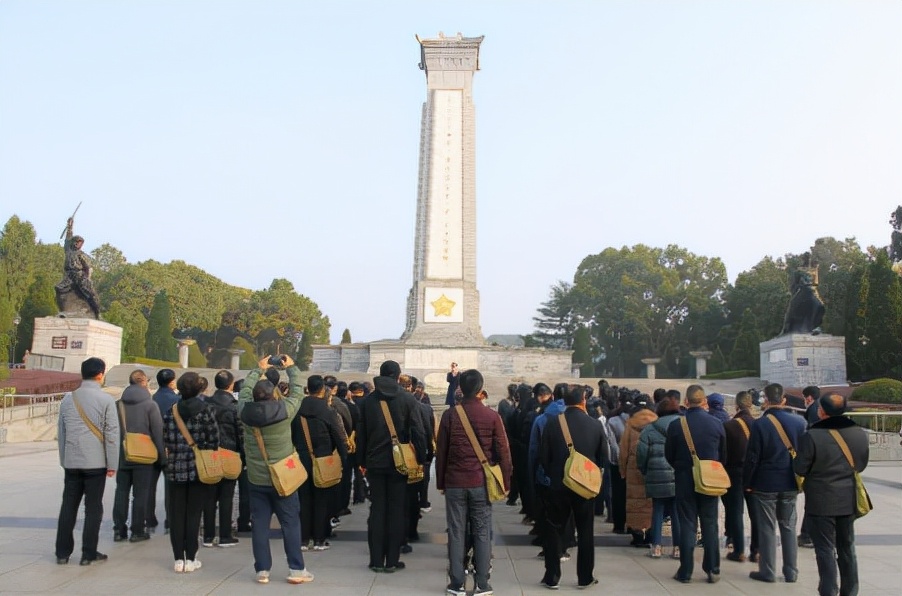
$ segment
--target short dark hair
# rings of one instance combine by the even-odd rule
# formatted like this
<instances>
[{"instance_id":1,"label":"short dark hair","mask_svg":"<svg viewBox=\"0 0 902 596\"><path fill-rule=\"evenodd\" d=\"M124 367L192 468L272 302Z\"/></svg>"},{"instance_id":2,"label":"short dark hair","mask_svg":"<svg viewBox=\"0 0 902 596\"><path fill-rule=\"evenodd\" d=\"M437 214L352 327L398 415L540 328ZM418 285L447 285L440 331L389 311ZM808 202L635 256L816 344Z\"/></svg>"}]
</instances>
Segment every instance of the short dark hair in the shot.
<instances>
[{"instance_id":1,"label":"short dark hair","mask_svg":"<svg viewBox=\"0 0 902 596\"><path fill-rule=\"evenodd\" d=\"M817 386L811 385L804 388L803 387L802 394L805 397L810 397L815 400L818 400L820 397L820 388Z\"/></svg>"},{"instance_id":2,"label":"short dark hair","mask_svg":"<svg viewBox=\"0 0 902 596\"><path fill-rule=\"evenodd\" d=\"M570 386L566 383L557 383L554 388L553 392L553 397L555 401L563 399L565 395L569 392Z\"/></svg>"},{"instance_id":3,"label":"short dark hair","mask_svg":"<svg viewBox=\"0 0 902 596\"><path fill-rule=\"evenodd\" d=\"M656 404L655 413L660 417L680 412L679 401L680 400L665 396L665 398Z\"/></svg>"},{"instance_id":4,"label":"short dark hair","mask_svg":"<svg viewBox=\"0 0 902 596\"><path fill-rule=\"evenodd\" d=\"M537 398L541 396L553 394L551 388L547 384L539 382L532 389L533 395Z\"/></svg>"},{"instance_id":5,"label":"short dark hair","mask_svg":"<svg viewBox=\"0 0 902 596\"><path fill-rule=\"evenodd\" d=\"M667 391L666 396L667 398L674 399L678 402L681 400L682 396L681 392L675 389L671 389Z\"/></svg>"},{"instance_id":6,"label":"short dark hair","mask_svg":"<svg viewBox=\"0 0 902 596\"><path fill-rule=\"evenodd\" d=\"M401 369L399 364L395 361L391 360L385 360L380 367L380 376L392 378L397 381L401 373Z\"/></svg>"},{"instance_id":7,"label":"short dark hair","mask_svg":"<svg viewBox=\"0 0 902 596\"><path fill-rule=\"evenodd\" d=\"M362 383L356 381L352 381L348 386L348 390L352 393L358 392L359 391L363 391L363 387Z\"/></svg>"},{"instance_id":8,"label":"short dark hair","mask_svg":"<svg viewBox=\"0 0 902 596\"><path fill-rule=\"evenodd\" d=\"M274 396L275 386L272 382L266 379L257 381L257 382L254 386L252 395L254 402L272 400Z\"/></svg>"},{"instance_id":9,"label":"short dark hair","mask_svg":"<svg viewBox=\"0 0 902 596\"><path fill-rule=\"evenodd\" d=\"M226 370L219 370L214 377L214 386L219 390L226 390L229 386L233 384L234 380L234 375L230 371Z\"/></svg>"},{"instance_id":10,"label":"short dark hair","mask_svg":"<svg viewBox=\"0 0 902 596\"><path fill-rule=\"evenodd\" d=\"M156 377L157 383L159 387L169 386L176 377L174 370L167 368L163 368L156 373Z\"/></svg>"},{"instance_id":11,"label":"short dark hair","mask_svg":"<svg viewBox=\"0 0 902 596\"><path fill-rule=\"evenodd\" d=\"M274 385L272 386L277 386L279 381L281 377L280 373L277 369L273 368L269 368L265 370L264 375L265 379L269 381Z\"/></svg>"},{"instance_id":12,"label":"short dark hair","mask_svg":"<svg viewBox=\"0 0 902 596\"><path fill-rule=\"evenodd\" d=\"M819 403L820 407L828 417L841 416L846 412L847 406L847 399L843 396L835 392L831 392L819 398Z\"/></svg>"},{"instance_id":13,"label":"short dark hair","mask_svg":"<svg viewBox=\"0 0 902 596\"><path fill-rule=\"evenodd\" d=\"M146 381L147 377L146 373L140 369L136 369L130 373L128 381L130 385L138 384Z\"/></svg>"},{"instance_id":14,"label":"short dark hair","mask_svg":"<svg viewBox=\"0 0 902 596\"><path fill-rule=\"evenodd\" d=\"M346 397L349 391L349 384L344 381L338 381L337 386L337 391L336 396L340 398Z\"/></svg>"},{"instance_id":15,"label":"short dark hair","mask_svg":"<svg viewBox=\"0 0 902 596\"><path fill-rule=\"evenodd\" d=\"M105 373L105 363L102 359L95 357L90 357L81 363L81 375L83 380L91 380L95 378L99 375Z\"/></svg>"},{"instance_id":16,"label":"short dark hair","mask_svg":"<svg viewBox=\"0 0 902 596\"><path fill-rule=\"evenodd\" d=\"M691 406L698 406L705 402L706 396L704 390L700 385L695 384L689 386L686 390L686 397L687 403Z\"/></svg>"},{"instance_id":17,"label":"short dark hair","mask_svg":"<svg viewBox=\"0 0 902 596\"><path fill-rule=\"evenodd\" d=\"M667 391L663 388L656 388L653 393L653 400L655 404L657 404L664 400L667 396Z\"/></svg>"},{"instance_id":18,"label":"short dark hair","mask_svg":"<svg viewBox=\"0 0 902 596\"><path fill-rule=\"evenodd\" d=\"M239 379L235 381L234 380L233 391L234 392L239 392L242 390L244 383L245 379Z\"/></svg>"},{"instance_id":19,"label":"short dark hair","mask_svg":"<svg viewBox=\"0 0 902 596\"><path fill-rule=\"evenodd\" d=\"M784 396L783 387L780 383L773 383L765 386L764 391L765 396L769 404L779 404L782 400Z\"/></svg>"},{"instance_id":20,"label":"short dark hair","mask_svg":"<svg viewBox=\"0 0 902 596\"><path fill-rule=\"evenodd\" d=\"M563 401L566 406L575 406L585 402L585 390L584 386L578 385L570 386L570 389L563 394Z\"/></svg>"},{"instance_id":21,"label":"short dark hair","mask_svg":"<svg viewBox=\"0 0 902 596\"><path fill-rule=\"evenodd\" d=\"M484 383L483 375L477 369L469 369L460 373L460 389L465 397L474 397L482 390Z\"/></svg>"},{"instance_id":22,"label":"short dark hair","mask_svg":"<svg viewBox=\"0 0 902 596\"><path fill-rule=\"evenodd\" d=\"M323 381L326 387L327 387L331 390L333 388L337 386L338 382L337 378L332 375L326 375L323 377Z\"/></svg>"},{"instance_id":23,"label":"short dark hair","mask_svg":"<svg viewBox=\"0 0 902 596\"><path fill-rule=\"evenodd\" d=\"M739 391L735 396L735 403L736 407L742 410L750 410L752 406L753 402L751 394L747 391Z\"/></svg>"},{"instance_id":24,"label":"short dark hair","mask_svg":"<svg viewBox=\"0 0 902 596\"><path fill-rule=\"evenodd\" d=\"M314 374L309 376L307 380L307 389L308 395L314 395L320 391L326 386L324 377L318 374Z\"/></svg>"},{"instance_id":25,"label":"short dark hair","mask_svg":"<svg viewBox=\"0 0 902 596\"><path fill-rule=\"evenodd\" d=\"M181 375L177 381L177 387L183 399L191 398L197 396L203 391L204 385L204 380L197 372L189 371Z\"/></svg>"}]
</instances>

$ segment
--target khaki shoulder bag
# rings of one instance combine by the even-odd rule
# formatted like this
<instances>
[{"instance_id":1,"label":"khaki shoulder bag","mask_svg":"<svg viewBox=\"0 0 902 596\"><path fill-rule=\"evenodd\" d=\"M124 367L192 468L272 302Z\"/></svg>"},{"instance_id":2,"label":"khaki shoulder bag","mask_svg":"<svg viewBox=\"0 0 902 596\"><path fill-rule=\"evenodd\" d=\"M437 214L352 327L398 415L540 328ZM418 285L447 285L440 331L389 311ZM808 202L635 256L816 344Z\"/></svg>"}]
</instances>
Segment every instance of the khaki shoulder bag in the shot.
<instances>
[{"instance_id":1,"label":"khaki shoulder bag","mask_svg":"<svg viewBox=\"0 0 902 596\"><path fill-rule=\"evenodd\" d=\"M223 477L223 472L221 459L218 450L206 449L200 449L188 431L178 411L178 404L174 404L172 408L173 417L181 433L185 440L191 448L195 457L195 465L199 482L206 484L215 484L221 481Z\"/></svg>"},{"instance_id":2,"label":"khaki shoulder bag","mask_svg":"<svg viewBox=\"0 0 902 596\"><path fill-rule=\"evenodd\" d=\"M856 495L856 509L855 514L856 518L862 517L868 513L874 508L865 486L855 466L853 458L847 444L838 431L834 429L830 429L830 434L839 445L849 464L853 472Z\"/></svg>"},{"instance_id":3,"label":"khaki shoulder bag","mask_svg":"<svg viewBox=\"0 0 902 596\"><path fill-rule=\"evenodd\" d=\"M792 461L796 458L797 454L783 428L781 423L776 418L774 415L765 415L765 417L769 419L773 423L784 445L788 451ZM797 474L795 474L795 478L798 491L802 493L804 484L804 477Z\"/></svg>"},{"instance_id":4,"label":"khaki shoulder bag","mask_svg":"<svg viewBox=\"0 0 902 596\"><path fill-rule=\"evenodd\" d=\"M564 465L564 472L563 483L565 487L587 500L594 498L600 493L602 484L602 472L595 462L575 450L567 421L563 412L558 418L569 455Z\"/></svg>"},{"instance_id":5,"label":"khaki shoulder bag","mask_svg":"<svg viewBox=\"0 0 902 596\"><path fill-rule=\"evenodd\" d=\"M300 420L305 440L313 465L313 473L314 485L319 488L326 488L334 486L340 482L342 478L342 468L340 456L336 448L329 456L319 457L315 456L311 439L308 423L305 417L300 416Z\"/></svg>"},{"instance_id":6,"label":"khaki shoulder bag","mask_svg":"<svg viewBox=\"0 0 902 596\"><path fill-rule=\"evenodd\" d=\"M423 480L424 476L424 467L418 463L413 446L409 443L401 443L398 438L397 433L387 403L383 400L379 400L382 411L390 433L392 445L392 456L395 467L398 472L407 476L409 485Z\"/></svg>"},{"instance_id":7,"label":"khaki shoulder bag","mask_svg":"<svg viewBox=\"0 0 902 596\"><path fill-rule=\"evenodd\" d=\"M122 422L122 430L125 437L122 442L125 461L136 464L154 464L158 459L158 454L156 446L149 435L141 433L131 433L127 431L127 423L125 407L121 400L117 403Z\"/></svg>"},{"instance_id":8,"label":"khaki shoulder bag","mask_svg":"<svg viewBox=\"0 0 902 596\"><path fill-rule=\"evenodd\" d=\"M270 464L262 433L258 427L251 427L264 462L268 468L273 487L280 496L285 497L293 494L307 480L308 475L295 449L289 455L275 463Z\"/></svg>"},{"instance_id":9,"label":"khaki shoulder bag","mask_svg":"<svg viewBox=\"0 0 902 596\"><path fill-rule=\"evenodd\" d=\"M504 490L504 486L503 475L499 464L490 465L475 434L464 409L460 404L455 407L465 431L478 460L479 460L484 472L486 485L489 501L495 502L507 499L507 491Z\"/></svg>"},{"instance_id":10,"label":"khaki shoulder bag","mask_svg":"<svg viewBox=\"0 0 902 596\"><path fill-rule=\"evenodd\" d=\"M680 420L685 439L692 458L695 492L709 496L720 496L726 493L731 485L729 477L722 463L716 460L699 460L686 419L683 415Z\"/></svg>"}]
</instances>

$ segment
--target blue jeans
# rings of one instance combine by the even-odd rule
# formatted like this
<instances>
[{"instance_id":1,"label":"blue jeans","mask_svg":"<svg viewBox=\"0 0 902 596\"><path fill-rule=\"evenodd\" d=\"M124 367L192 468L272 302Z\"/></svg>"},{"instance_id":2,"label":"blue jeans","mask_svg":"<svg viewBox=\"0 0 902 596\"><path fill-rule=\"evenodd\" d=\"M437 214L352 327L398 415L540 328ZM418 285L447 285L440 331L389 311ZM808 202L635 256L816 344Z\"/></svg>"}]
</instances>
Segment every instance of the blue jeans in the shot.
<instances>
[{"instance_id":1,"label":"blue jeans","mask_svg":"<svg viewBox=\"0 0 902 596\"><path fill-rule=\"evenodd\" d=\"M457 587L465 585L464 561L468 526L473 540L476 587L481 588L488 586L488 573L491 555L491 539L492 511L485 486L483 486L475 488L449 488L445 489L446 509L446 517L448 528L448 551L450 567L449 575L451 586Z\"/></svg>"},{"instance_id":2,"label":"blue jeans","mask_svg":"<svg viewBox=\"0 0 902 596\"><path fill-rule=\"evenodd\" d=\"M779 526L783 561L782 570L786 580L795 581L798 575L797 559L798 547L796 537L797 514L796 509L797 491L792 490L778 493L766 492L754 492L757 520L759 527L759 572L769 579L776 579L776 533Z\"/></svg>"},{"instance_id":3,"label":"blue jeans","mask_svg":"<svg viewBox=\"0 0 902 596\"><path fill-rule=\"evenodd\" d=\"M249 483L250 506L252 522L252 548L255 561L255 571L270 571L272 566L272 558L269 541L270 521L274 512L281 526L284 547L289 568L293 570L301 570L305 568L301 547L301 528L299 512L299 500L296 493L283 497L279 495L272 486L263 486Z\"/></svg>"},{"instance_id":4,"label":"blue jeans","mask_svg":"<svg viewBox=\"0 0 902 596\"><path fill-rule=\"evenodd\" d=\"M680 530L679 517L676 513L675 497L652 498L653 505L652 522L650 533L650 537L653 545L662 545L662 529L665 512L668 509L671 513L672 545L675 547L680 544Z\"/></svg>"}]
</instances>

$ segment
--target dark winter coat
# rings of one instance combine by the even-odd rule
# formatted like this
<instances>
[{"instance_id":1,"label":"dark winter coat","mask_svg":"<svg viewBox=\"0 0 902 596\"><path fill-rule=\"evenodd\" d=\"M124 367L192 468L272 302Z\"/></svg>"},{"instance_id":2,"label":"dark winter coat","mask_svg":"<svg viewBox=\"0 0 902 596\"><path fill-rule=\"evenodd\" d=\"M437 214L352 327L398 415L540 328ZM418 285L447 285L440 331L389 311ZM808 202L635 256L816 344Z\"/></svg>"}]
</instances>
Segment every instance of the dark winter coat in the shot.
<instances>
[{"instance_id":1,"label":"dark winter coat","mask_svg":"<svg viewBox=\"0 0 902 596\"><path fill-rule=\"evenodd\" d=\"M679 414L674 413L659 418L642 429L638 444L636 458L639 471L644 475L646 492L647 496L653 498L666 498L675 496L674 473L672 466L667 462L664 453L667 431L671 423L679 420Z\"/></svg>"},{"instance_id":2,"label":"dark winter coat","mask_svg":"<svg viewBox=\"0 0 902 596\"><path fill-rule=\"evenodd\" d=\"M791 456L770 419L775 417L782 425L783 429L793 447L797 452L801 437L805 432L806 424L803 418L789 410L777 407L771 407L751 426L751 432L743 468L743 487L758 492L776 493L798 490L792 467Z\"/></svg>"},{"instance_id":3,"label":"dark winter coat","mask_svg":"<svg viewBox=\"0 0 902 596\"><path fill-rule=\"evenodd\" d=\"M727 460L724 467L729 471L741 473L744 463L751 429L756 420L748 410L741 409L733 418L724 424L726 439ZM746 435L746 431L739 422L741 420L744 422L748 431L749 435Z\"/></svg>"},{"instance_id":4,"label":"dark winter coat","mask_svg":"<svg viewBox=\"0 0 902 596\"><path fill-rule=\"evenodd\" d=\"M468 437L456 407L452 407L444 412L439 425L436 454L436 485L439 490L450 488L476 488L485 485L485 473ZM495 411L487 407L475 397L464 397L460 404L463 408L483 452L491 465L500 464L503 477L505 490L509 490L512 467L511 458L506 432L500 417Z\"/></svg>"},{"instance_id":5,"label":"dark winter coat","mask_svg":"<svg viewBox=\"0 0 902 596\"><path fill-rule=\"evenodd\" d=\"M133 468L137 466L153 464L135 464L126 461L122 444L125 439L126 432L133 433L138 433L150 436L156 447L158 455L158 463L162 464L165 459L165 454L163 440L163 427L162 416L149 391L143 385L135 384L128 387L124 390L120 399L121 406L117 405L117 411L119 415L119 427L121 435L120 446L119 469ZM122 419L122 408L124 408L126 419Z\"/></svg>"},{"instance_id":6,"label":"dark winter coat","mask_svg":"<svg viewBox=\"0 0 902 596\"><path fill-rule=\"evenodd\" d=\"M620 444L619 474L626 480L626 526L635 530L643 530L651 527L652 509L652 502L645 490L645 480L637 465L637 455L639 440L642 430L657 419L657 415L651 410L642 408L633 412L626 424Z\"/></svg>"},{"instance_id":7,"label":"dark winter coat","mask_svg":"<svg viewBox=\"0 0 902 596\"><path fill-rule=\"evenodd\" d=\"M869 456L869 441L866 433L850 419L844 416L835 416L820 421L811 426L808 432L802 436L797 457L793 463L794 472L805 477L805 513L809 515L836 517L850 515L855 512L856 496L853 471L839 445L829 431L837 430L847 444L856 469L859 473L867 467Z\"/></svg>"},{"instance_id":8,"label":"dark winter coat","mask_svg":"<svg viewBox=\"0 0 902 596\"><path fill-rule=\"evenodd\" d=\"M232 393L222 390L216 390L213 395L205 400L212 413L219 427L220 435L220 447L238 452L243 452L243 429L238 418L237 403Z\"/></svg>"},{"instance_id":9,"label":"dark winter coat","mask_svg":"<svg viewBox=\"0 0 902 596\"><path fill-rule=\"evenodd\" d=\"M312 474L312 461L301 422L302 418L307 421L314 457L322 457L329 456L337 449L343 466L346 465L347 453L347 446L341 427L341 420L327 403L326 398L307 396L302 402L300 408L291 425L292 441L298 453L308 472Z\"/></svg>"},{"instance_id":10,"label":"dark winter coat","mask_svg":"<svg viewBox=\"0 0 902 596\"><path fill-rule=\"evenodd\" d=\"M163 414L164 444L167 454L166 476L172 482L189 482L198 480L194 452L181 433L170 409ZM180 399L175 406L190 436L199 449L215 450L219 448L219 428L206 403L197 396L186 399Z\"/></svg>"},{"instance_id":11,"label":"dark winter coat","mask_svg":"<svg viewBox=\"0 0 902 596\"><path fill-rule=\"evenodd\" d=\"M423 463L426 455L425 434L416 398L411 394L403 390L395 379L381 376L374 378L375 390L362 402L360 422L357 429L357 450L358 464L368 470L387 472L395 469L393 461L391 435L380 404L386 402L400 443L408 442L413 446L418 462Z\"/></svg>"},{"instance_id":12,"label":"dark winter coat","mask_svg":"<svg viewBox=\"0 0 902 596\"><path fill-rule=\"evenodd\" d=\"M703 408L697 406L686 409L685 416L698 458L702 460L714 460L724 463L726 459L726 447L724 425L717 419L707 413ZM681 423L678 421L668 427L665 448L665 457L675 471L675 476L682 472L692 476L693 461L684 434Z\"/></svg>"},{"instance_id":13,"label":"dark winter coat","mask_svg":"<svg viewBox=\"0 0 902 596\"><path fill-rule=\"evenodd\" d=\"M575 450L602 468L607 461L608 448L604 427L579 407L566 407L564 414ZM539 460L551 481L550 488L563 491L564 466L569 455L558 416L549 417L542 434L539 451Z\"/></svg>"}]
</instances>

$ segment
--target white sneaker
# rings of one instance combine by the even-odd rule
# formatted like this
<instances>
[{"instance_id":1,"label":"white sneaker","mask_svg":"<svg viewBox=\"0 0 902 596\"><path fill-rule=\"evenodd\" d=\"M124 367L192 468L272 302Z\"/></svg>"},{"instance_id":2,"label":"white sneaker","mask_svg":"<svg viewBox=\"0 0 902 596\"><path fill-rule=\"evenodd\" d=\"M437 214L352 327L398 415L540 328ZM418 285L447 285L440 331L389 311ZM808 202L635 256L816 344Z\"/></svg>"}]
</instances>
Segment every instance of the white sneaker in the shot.
<instances>
[{"instance_id":1,"label":"white sneaker","mask_svg":"<svg viewBox=\"0 0 902 596\"><path fill-rule=\"evenodd\" d=\"M185 570L185 561L183 560L176 560L174 564L174 571L177 573L183 573Z\"/></svg>"},{"instance_id":2,"label":"white sneaker","mask_svg":"<svg viewBox=\"0 0 902 596\"><path fill-rule=\"evenodd\" d=\"M199 569L203 566L200 560L186 560L184 564L184 573L190 573Z\"/></svg>"},{"instance_id":3,"label":"white sneaker","mask_svg":"<svg viewBox=\"0 0 902 596\"><path fill-rule=\"evenodd\" d=\"M288 583L295 584L308 583L314 581L314 575L305 568L300 570L291 569L287 578Z\"/></svg>"},{"instance_id":4,"label":"white sneaker","mask_svg":"<svg viewBox=\"0 0 902 596\"><path fill-rule=\"evenodd\" d=\"M256 573L256 580L258 583L265 584L269 583L270 579L270 572L266 570L262 570Z\"/></svg>"}]
</instances>

